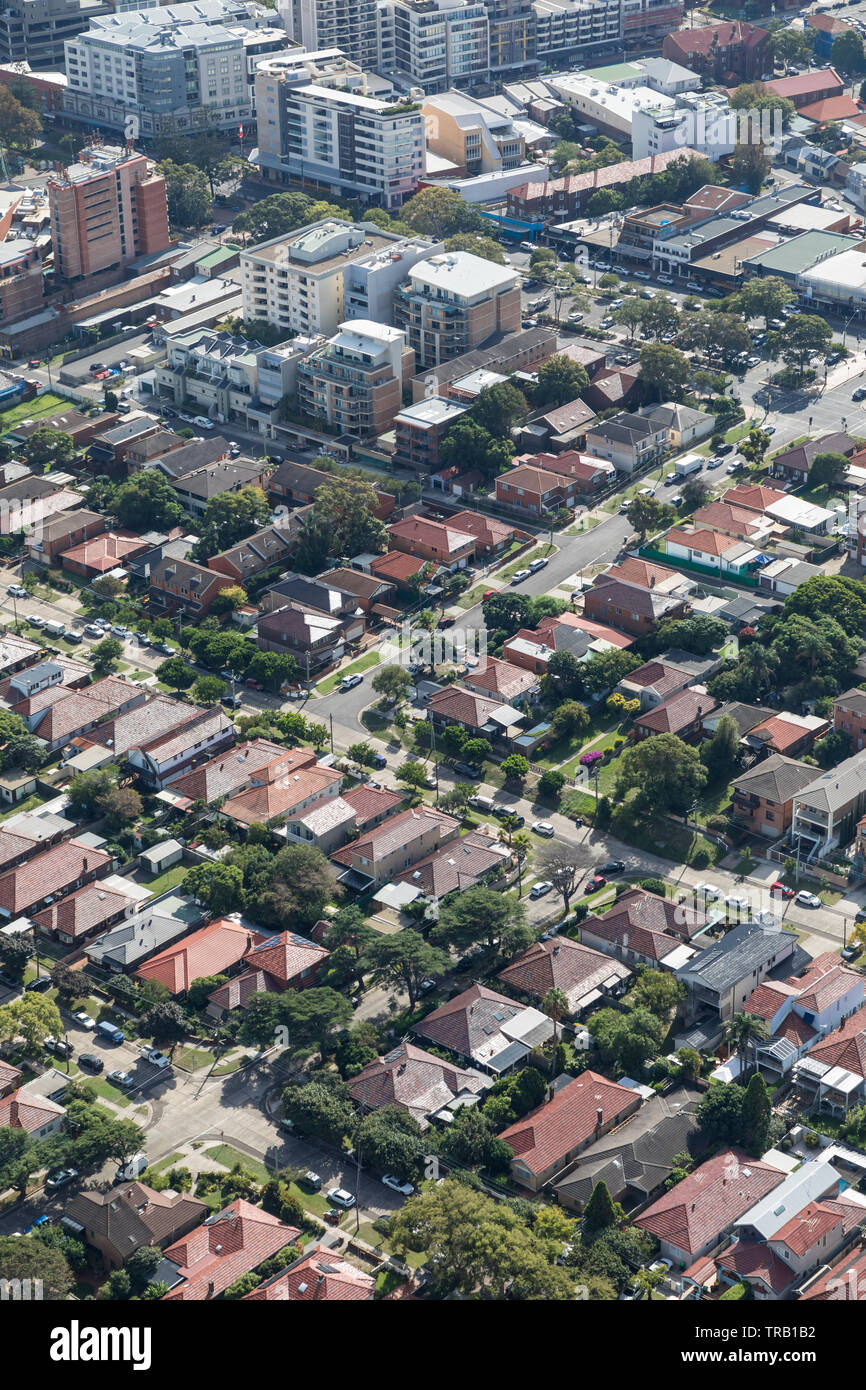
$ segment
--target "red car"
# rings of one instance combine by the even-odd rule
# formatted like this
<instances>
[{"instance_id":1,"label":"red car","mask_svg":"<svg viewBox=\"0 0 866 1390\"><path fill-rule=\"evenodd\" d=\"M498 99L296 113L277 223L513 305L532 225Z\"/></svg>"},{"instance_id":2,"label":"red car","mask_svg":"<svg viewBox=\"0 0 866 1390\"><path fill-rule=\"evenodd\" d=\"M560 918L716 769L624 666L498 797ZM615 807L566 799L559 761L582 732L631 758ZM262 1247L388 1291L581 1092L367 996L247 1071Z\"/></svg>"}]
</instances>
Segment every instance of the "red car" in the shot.
<instances>
[{"instance_id":1,"label":"red car","mask_svg":"<svg viewBox=\"0 0 866 1390\"><path fill-rule=\"evenodd\" d=\"M445 616L440 619L437 625L439 629L449 628L455 624L456 619L452 616Z\"/></svg>"},{"instance_id":2,"label":"red car","mask_svg":"<svg viewBox=\"0 0 866 1390\"><path fill-rule=\"evenodd\" d=\"M498 591L493 589L489 589L484 591L482 597L482 601L490 598L496 595Z\"/></svg>"},{"instance_id":3,"label":"red car","mask_svg":"<svg viewBox=\"0 0 866 1390\"><path fill-rule=\"evenodd\" d=\"M584 890L585 895L597 891L607 885L608 880L603 876L599 874L588 880L585 885Z\"/></svg>"},{"instance_id":4,"label":"red car","mask_svg":"<svg viewBox=\"0 0 866 1390\"><path fill-rule=\"evenodd\" d=\"M790 899L794 897L794 890L777 881L771 885L770 892L772 896L777 896L786 899Z\"/></svg>"},{"instance_id":5,"label":"red car","mask_svg":"<svg viewBox=\"0 0 866 1390\"><path fill-rule=\"evenodd\" d=\"M28 366L31 368L37 368L42 365L42 359L34 358L29 360Z\"/></svg>"},{"instance_id":6,"label":"red car","mask_svg":"<svg viewBox=\"0 0 866 1390\"><path fill-rule=\"evenodd\" d=\"M251 678L245 680L245 685L249 688L258 691L263 691L264 687L261 683Z\"/></svg>"}]
</instances>

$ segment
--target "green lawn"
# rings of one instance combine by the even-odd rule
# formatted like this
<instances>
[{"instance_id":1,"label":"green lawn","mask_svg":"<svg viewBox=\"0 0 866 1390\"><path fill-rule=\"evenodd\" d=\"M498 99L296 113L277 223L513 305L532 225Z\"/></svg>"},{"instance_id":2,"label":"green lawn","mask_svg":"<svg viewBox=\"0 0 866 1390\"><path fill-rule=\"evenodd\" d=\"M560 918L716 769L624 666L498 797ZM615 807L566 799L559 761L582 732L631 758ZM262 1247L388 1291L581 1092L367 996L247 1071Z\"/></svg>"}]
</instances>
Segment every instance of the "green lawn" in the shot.
<instances>
[{"instance_id":1,"label":"green lawn","mask_svg":"<svg viewBox=\"0 0 866 1390\"><path fill-rule=\"evenodd\" d=\"M558 546L540 545L522 555L516 561L496 573L498 578L510 580L516 572L527 567L532 560L543 558L550 559L558 550Z\"/></svg>"},{"instance_id":2,"label":"green lawn","mask_svg":"<svg viewBox=\"0 0 866 1390\"><path fill-rule=\"evenodd\" d=\"M88 1074L86 1079L93 1087L98 1095L120 1107L127 1107L131 1103L129 1097L119 1088L101 1077L95 1077Z\"/></svg>"},{"instance_id":3,"label":"green lawn","mask_svg":"<svg viewBox=\"0 0 866 1390\"><path fill-rule=\"evenodd\" d=\"M152 877L143 877L137 880L155 896L165 892L179 884L189 871L188 865L178 864L159 875Z\"/></svg>"},{"instance_id":4,"label":"green lawn","mask_svg":"<svg viewBox=\"0 0 866 1390\"><path fill-rule=\"evenodd\" d=\"M148 1171L153 1174L158 1174L169 1169L182 1161L182 1155L178 1152L169 1155L150 1166Z\"/></svg>"},{"instance_id":5,"label":"green lawn","mask_svg":"<svg viewBox=\"0 0 866 1390\"><path fill-rule=\"evenodd\" d=\"M184 1069L191 1071L198 1070L213 1063L215 1059L212 1051L190 1047L179 1047L175 1051L173 1060Z\"/></svg>"},{"instance_id":6,"label":"green lawn","mask_svg":"<svg viewBox=\"0 0 866 1390\"><path fill-rule=\"evenodd\" d=\"M372 1224L362 1222L359 1229L359 1235L370 1246L386 1254L393 1254L393 1250L388 1241L375 1230ZM416 1269L426 1263L427 1257L426 1252L419 1252L407 1251L400 1259L411 1268Z\"/></svg>"},{"instance_id":7,"label":"green lawn","mask_svg":"<svg viewBox=\"0 0 866 1390\"><path fill-rule=\"evenodd\" d=\"M204 1150L204 1155L219 1164L230 1170L238 1163L260 1183L264 1183L270 1180L271 1172L263 1163L226 1144L219 1144Z\"/></svg>"},{"instance_id":8,"label":"green lawn","mask_svg":"<svg viewBox=\"0 0 866 1390\"><path fill-rule=\"evenodd\" d=\"M4 433L22 421L46 417L69 409L71 402L67 399L62 398L49 391L37 398L14 406L0 415L0 433Z\"/></svg>"},{"instance_id":9,"label":"green lawn","mask_svg":"<svg viewBox=\"0 0 866 1390\"><path fill-rule=\"evenodd\" d=\"M358 673L362 673L381 663L379 652L372 651L367 653L354 662L327 677L315 687L319 694L326 695L333 693L344 677Z\"/></svg>"},{"instance_id":10,"label":"green lawn","mask_svg":"<svg viewBox=\"0 0 866 1390\"><path fill-rule=\"evenodd\" d=\"M491 587L485 584L479 584L463 593L457 601L457 606L464 610L468 610L480 602L484 593Z\"/></svg>"}]
</instances>

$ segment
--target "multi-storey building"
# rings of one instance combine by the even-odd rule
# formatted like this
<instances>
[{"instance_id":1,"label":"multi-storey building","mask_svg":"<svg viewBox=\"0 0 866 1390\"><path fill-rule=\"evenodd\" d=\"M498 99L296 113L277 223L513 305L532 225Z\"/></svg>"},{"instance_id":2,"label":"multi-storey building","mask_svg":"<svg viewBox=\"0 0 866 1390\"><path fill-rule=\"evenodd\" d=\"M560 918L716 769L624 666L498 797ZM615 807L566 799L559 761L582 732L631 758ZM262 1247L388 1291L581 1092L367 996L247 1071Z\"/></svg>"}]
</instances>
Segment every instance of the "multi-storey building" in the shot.
<instances>
[{"instance_id":1,"label":"multi-storey building","mask_svg":"<svg viewBox=\"0 0 866 1390\"><path fill-rule=\"evenodd\" d=\"M387 325L365 320L343 323L327 345L311 354L298 365L297 396L299 411L311 417L324 420L342 433L363 437L376 435L387 429L400 409L403 385L411 378L415 355L407 347L404 332Z\"/></svg>"},{"instance_id":2,"label":"multi-storey building","mask_svg":"<svg viewBox=\"0 0 866 1390\"><path fill-rule=\"evenodd\" d=\"M486 0L489 28L489 50L491 71L516 70L525 68L532 60L535 49L535 16L532 0Z\"/></svg>"},{"instance_id":3,"label":"multi-storey building","mask_svg":"<svg viewBox=\"0 0 866 1390\"><path fill-rule=\"evenodd\" d=\"M433 366L481 346L495 335L519 330L520 324L520 278L516 272L466 252L453 252L432 257L413 266L407 281L400 285L395 295L395 322L405 330L409 345L414 349L418 368Z\"/></svg>"},{"instance_id":4,"label":"multi-storey building","mask_svg":"<svg viewBox=\"0 0 866 1390\"><path fill-rule=\"evenodd\" d=\"M368 69L378 67L377 22L377 0L301 0L278 0L277 8L290 36L307 51L338 47L350 61Z\"/></svg>"},{"instance_id":5,"label":"multi-storey building","mask_svg":"<svg viewBox=\"0 0 866 1390\"><path fill-rule=\"evenodd\" d=\"M35 242L22 238L14 237L0 243L0 322L7 324L39 311L43 300L43 282L41 257Z\"/></svg>"},{"instance_id":6,"label":"multi-storey building","mask_svg":"<svg viewBox=\"0 0 866 1390\"><path fill-rule=\"evenodd\" d=\"M443 247L426 237L407 237L385 232L372 223L351 224L332 220L319 222L246 251L241 256L243 308L245 319L265 321L278 328L302 334L331 333L346 319L372 319L385 324L393 321L392 295L409 268Z\"/></svg>"},{"instance_id":7,"label":"multi-storey building","mask_svg":"<svg viewBox=\"0 0 866 1390\"><path fill-rule=\"evenodd\" d=\"M332 69L328 74L329 86L321 81L314 55L288 56L284 59L260 64L254 87L259 146L252 158L265 182L315 184L317 191L350 197L388 209L399 207L415 190L424 170L424 127L419 107L412 101L393 101L367 96L356 72L347 71L343 81Z\"/></svg>"},{"instance_id":8,"label":"multi-storey building","mask_svg":"<svg viewBox=\"0 0 866 1390\"><path fill-rule=\"evenodd\" d=\"M64 42L87 28L92 19L110 13L112 8L105 0L5 0L0 15L0 63L28 61L35 70L61 66L64 59Z\"/></svg>"},{"instance_id":9,"label":"multi-storey building","mask_svg":"<svg viewBox=\"0 0 866 1390\"><path fill-rule=\"evenodd\" d=\"M533 0L532 9L535 22L535 43L536 55L539 59L556 60L571 55L591 58L622 43L622 8L620 0Z\"/></svg>"},{"instance_id":10,"label":"multi-storey building","mask_svg":"<svg viewBox=\"0 0 866 1390\"><path fill-rule=\"evenodd\" d=\"M141 255L154 254L170 246L165 181L152 162L143 155L120 147L94 145L82 151L77 162L47 181L56 276L66 283L119 267Z\"/></svg>"},{"instance_id":11,"label":"multi-storey building","mask_svg":"<svg viewBox=\"0 0 866 1390\"><path fill-rule=\"evenodd\" d=\"M678 97L673 105L668 97L648 101L635 110L632 120L632 154L636 160L688 146L713 161L732 153L737 143L737 113L731 110L726 94L719 92L700 94L691 92Z\"/></svg>"},{"instance_id":12,"label":"multi-storey building","mask_svg":"<svg viewBox=\"0 0 866 1390\"><path fill-rule=\"evenodd\" d=\"M232 127L252 116L254 65L266 55L285 50L289 42L285 30L269 28L260 22L261 11L233 0L195 0L191 3L107 15L92 22L91 29L66 43L65 55L68 84L63 103L67 118L91 125L128 130L131 116L137 123L137 133L146 138L156 137L165 118L190 127L205 109L219 114L221 124Z\"/></svg>"},{"instance_id":13,"label":"multi-storey building","mask_svg":"<svg viewBox=\"0 0 866 1390\"><path fill-rule=\"evenodd\" d=\"M426 98L422 106L428 150L451 161L467 176L498 172L519 167L524 163L526 139L509 116L496 112L467 96L452 91Z\"/></svg>"},{"instance_id":14,"label":"multi-storey building","mask_svg":"<svg viewBox=\"0 0 866 1390\"><path fill-rule=\"evenodd\" d=\"M428 95L487 79L490 70L488 13L486 5L468 0L383 0L379 7L380 51L379 70L418 83Z\"/></svg>"}]
</instances>

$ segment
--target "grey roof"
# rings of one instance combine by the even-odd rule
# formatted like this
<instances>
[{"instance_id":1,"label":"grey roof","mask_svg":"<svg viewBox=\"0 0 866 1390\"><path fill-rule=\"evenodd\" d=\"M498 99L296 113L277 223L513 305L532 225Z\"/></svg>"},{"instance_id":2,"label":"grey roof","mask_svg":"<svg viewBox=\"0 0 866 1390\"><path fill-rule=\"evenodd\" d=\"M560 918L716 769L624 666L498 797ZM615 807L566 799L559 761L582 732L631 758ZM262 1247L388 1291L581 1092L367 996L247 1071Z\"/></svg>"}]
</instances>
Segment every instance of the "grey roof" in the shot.
<instances>
[{"instance_id":1,"label":"grey roof","mask_svg":"<svg viewBox=\"0 0 866 1390\"><path fill-rule=\"evenodd\" d=\"M172 479L177 479L204 467L208 464L224 457L228 454L229 446L228 441L222 436L216 436L208 439L193 441L150 460L145 464L146 468L158 468Z\"/></svg>"},{"instance_id":2,"label":"grey roof","mask_svg":"<svg viewBox=\"0 0 866 1390\"><path fill-rule=\"evenodd\" d=\"M11 684L19 691L29 691L50 677L57 678L62 678L62 668L56 663L48 660L18 672L11 679Z\"/></svg>"},{"instance_id":3,"label":"grey roof","mask_svg":"<svg viewBox=\"0 0 866 1390\"><path fill-rule=\"evenodd\" d=\"M717 612L716 616L732 622L756 622L774 609L778 608L779 604L777 600L768 599L762 600L750 595L738 595Z\"/></svg>"},{"instance_id":4,"label":"grey roof","mask_svg":"<svg viewBox=\"0 0 866 1390\"><path fill-rule=\"evenodd\" d=\"M841 763L834 769L823 773L800 792L800 800L807 803L810 808L831 811L839 810L866 791L866 751L862 751Z\"/></svg>"},{"instance_id":5,"label":"grey roof","mask_svg":"<svg viewBox=\"0 0 866 1390\"><path fill-rule=\"evenodd\" d=\"M250 484L261 475L263 466L260 462L239 457L233 460L216 460L193 472L172 480L172 484L180 493L202 498L209 499L230 490Z\"/></svg>"},{"instance_id":6,"label":"grey roof","mask_svg":"<svg viewBox=\"0 0 866 1390\"><path fill-rule=\"evenodd\" d=\"M775 712L769 708L754 706L740 702L730 702L713 711L704 721L705 729L710 723L717 729L719 720L723 717L732 718L736 724L741 738L761 723L773 716Z\"/></svg>"},{"instance_id":7,"label":"grey roof","mask_svg":"<svg viewBox=\"0 0 866 1390\"><path fill-rule=\"evenodd\" d=\"M834 707L840 707L847 711L860 715L866 715L866 692L858 688L852 688L836 698L834 702Z\"/></svg>"},{"instance_id":8,"label":"grey roof","mask_svg":"<svg viewBox=\"0 0 866 1390\"><path fill-rule=\"evenodd\" d=\"M192 900L178 895L168 896L141 910L86 946L87 956L109 968L124 970L140 962L184 935L202 920L202 913Z\"/></svg>"},{"instance_id":9,"label":"grey roof","mask_svg":"<svg viewBox=\"0 0 866 1390\"><path fill-rule=\"evenodd\" d=\"M768 927L756 922L747 922L736 926L719 941L708 947L676 972L679 979L696 979L700 984L721 995L759 968L767 967L782 950L788 955L796 942L796 937L775 927Z\"/></svg>"},{"instance_id":10,"label":"grey roof","mask_svg":"<svg viewBox=\"0 0 866 1390\"><path fill-rule=\"evenodd\" d=\"M649 1195L671 1174L674 1158L681 1152L697 1153L701 1147L701 1132L696 1119L696 1112L703 1093L682 1087L664 1096L655 1096L612 1135L604 1136L586 1149L569 1172L554 1185L557 1193L583 1206L597 1181L605 1181L613 1199L618 1200L629 1186Z\"/></svg>"},{"instance_id":11,"label":"grey roof","mask_svg":"<svg viewBox=\"0 0 866 1390\"><path fill-rule=\"evenodd\" d=\"M766 759L750 770L735 778L734 785L738 790L781 804L788 801L814 780L814 768L802 762L776 754Z\"/></svg>"}]
</instances>

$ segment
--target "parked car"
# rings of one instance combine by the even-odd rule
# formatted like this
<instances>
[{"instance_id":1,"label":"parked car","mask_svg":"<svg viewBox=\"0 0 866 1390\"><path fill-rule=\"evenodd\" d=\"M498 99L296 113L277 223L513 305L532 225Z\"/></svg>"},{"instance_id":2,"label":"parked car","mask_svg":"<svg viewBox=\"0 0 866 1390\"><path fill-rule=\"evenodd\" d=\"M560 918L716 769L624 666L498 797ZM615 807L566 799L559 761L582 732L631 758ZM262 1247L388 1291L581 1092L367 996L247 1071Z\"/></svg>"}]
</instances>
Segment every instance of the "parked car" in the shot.
<instances>
[{"instance_id":1,"label":"parked car","mask_svg":"<svg viewBox=\"0 0 866 1390\"><path fill-rule=\"evenodd\" d=\"M456 618L452 616L447 615L440 618L437 625L438 629L444 629L452 627L456 623Z\"/></svg>"},{"instance_id":2,"label":"parked car","mask_svg":"<svg viewBox=\"0 0 866 1390\"><path fill-rule=\"evenodd\" d=\"M31 992L43 993L51 989L51 981L49 976L43 975L30 980L25 986L25 991Z\"/></svg>"},{"instance_id":3,"label":"parked car","mask_svg":"<svg viewBox=\"0 0 866 1390\"><path fill-rule=\"evenodd\" d=\"M531 828L534 833L546 838L552 838L555 833L555 829L552 823L544 821L537 821L532 824Z\"/></svg>"},{"instance_id":4,"label":"parked car","mask_svg":"<svg viewBox=\"0 0 866 1390\"><path fill-rule=\"evenodd\" d=\"M142 1055L143 1059L161 1070L167 1068L170 1064L170 1059L156 1048L150 1047L142 1050Z\"/></svg>"},{"instance_id":5,"label":"parked car","mask_svg":"<svg viewBox=\"0 0 866 1390\"><path fill-rule=\"evenodd\" d=\"M537 899L545 896L553 890L554 886L552 882L543 880L535 883L531 888L529 895L531 899Z\"/></svg>"},{"instance_id":6,"label":"parked car","mask_svg":"<svg viewBox=\"0 0 866 1390\"><path fill-rule=\"evenodd\" d=\"M312 1170L308 1170L304 1175L302 1181L309 1187L316 1191L321 1190L322 1184L322 1178Z\"/></svg>"},{"instance_id":7,"label":"parked car","mask_svg":"<svg viewBox=\"0 0 866 1390\"><path fill-rule=\"evenodd\" d=\"M339 684L342 691L348 691L360 685L363 681L363 674L357 673L343 677Z\"/></svg>"},{"instance_id":8,"label":"parked car","mask_svg":"<svg viewBox=\"0 0 866 1390\"><path fill-rule=\"evenodd\" d=\"M103 636L103 629L94 623L88 623L84 629L84 635L95 640L101 640Z\"/></svg>"},{"instance_id":9,"label":"parked car","mask_svg":"<svg viewBox=\"0 0 866 1390\"><path fill-rule=\"evenodd\" d=\"M98 1074L104 1070L104 1061L94 1054L86 1053L79 1054L79 1066L84 1069Z\"/></svg>"},{"instance_id":10,"label":"parked car","mask_svg":"<svg viewBox=\"0 0 866 1390\"><path fill-rule=\"evenodd\" d=\"M859 402L866 398L866 387L859 387L852 394L852 401Z\"/></svg>"},{"instance_id":11,"label":"parked car","mask_svg":"<svg viewBox=\"0 0 866 1390\"><path fill-rule=\"evenodd\" d=\"M522 814L515 812L509 807L505 805L496 805L494 808L494 815L501 820L509 820L513 821L515 828L521 829L525 824L525 818Z\"/></svg>"},{"instance_id":12,"label":"parked car","mask_svg":"<svg viewBox=\"0 0 866 1390\"><path fill-rule=\"evenodd\" d=\"M625 870L626 866L624 861L620 860L611 860L602 866L599 872L602 875L609 875L621 873Z\"/></svg>"},{"instance_id":13,"label":"parked car","mask_svg":"<svg viewBox=\"0 0 866 1390\"><path fill-rule=\"evenodd\" d=\"M800 890L796 895L795 900L799 905L814 909L820 908L822 906L820 898L816 895L805 890Z\"/></svg>"},{"instance_id":14,"label":"parked car","mask_svg":"<svg viewBox=\"0 0 866 1390\"><path fill-rule=\"evenodd\" d=\"M72 645L77 645L83 643L83 638L82 634L76 631L69 631L65 633L65 640Z\"/></svg>"},{"instance_id":15,"label":"parked car","mask_svg":"<svg viewBox=\"0 0 866 1390\"><path fill-rule=\"evenodd\" d=\"M454 771L460 776L476 782L479 777L479 773L478 769L462 761L458 761L453 764Z\"/></svg>"},{"instance_id":16,"label":"parked car","mask_svg":"<svg viewBox=\"0 0 866 1390\"><path fill-rule=\"evenodd\" d=\"M510 581L511 586L515 586L531 576L532 571L528 568L521 568L514 573Z\"/></svg>"},{"instance_id":17,"label":"parked car","mask_svg":"<svg viewBox=\"0 0 866 1390\"><path fill-rule=\"evenodd\" d=\"M840 951L841 958L847 961L854 961L860 954L863 948L858 944L854 943L846 946Z\"/></svg>"},{"instance_id":18,"label":"parked car","mask_svg":"<svg viewBox=\"0 0 866 1390\"><path fill-rule=\"evenodd\" d=\"M780 882L776 881L771 885L770 892L772 896L780 897L784 899L790 899L794 897L794 890Z\"/></svg>"},{"instance_id":19,"label":"parked car","mask_svg":"<svg viewBox=\"0 0 866 1390\"><path fill-rule=\"evenodd\" d=\"M129 1072L124 1070L116 1069L107 1073L106 1079L115 1085L125 1089L131 1087L134 1083L134 1076Z\"/></svg>"},{"instance_id":20,"label":"parked car","mask_svg":"<svg viewBox=\"0 0 866 1390\"><path fill-rule=\"evenodd\" d=\"M263 691L264 687L262 683L252 678L247 678L245 681L245 685L249 688L258 691Z\"/></svg>"},{"instance_id":21,"label":"parked car","mask_svg":"<svg viewBox=\"0 0 866 1390\"><path fill-rule=\"evenodd\" d=\"M718 455L725 455L732 452L734 447L733 443L723 443L718 446L717 451Z\"/></svg>"},{"instance_id":22,"label":"parked car","mask_svg":"<svg viewBox=\"0 0 866 1390\"><path fill-rule=\"evenodd\" d=\"M596 874L584 884L584 894L590 894L596 892L607 885L608 880L603 874Z\"/></svg>"},{"instance_id":23,"label":"parked car","mask_svg":"<svg viewBox=\"0 0 866 1390\"><path fill-rule=\"evenodd\" d=\"M62 1039L57 1039L53 1035L49 1035L43 1039L43 1045L46 1051L62 1059L70 1058L73 1054L73 1050L72 1045Z\"/></svg>"},{"instance_id":24,"label":"parked car","mask_svg":"<svg viewBox=\"0 0 866 1390\"><path fill-rule=\"evenodd\" d=\"M55 1191L66 1186L78 1177L78 1171L73 1168L62 1169L46 1177L45 1186L49 1191Z\"/></svg>"},{"instance_id":25,"label":"parked car","mask_svg":"<svg viewBox=\"0 0 866 1390\"><path fill-rule=\"evenodd\" d=\"M39 629L43 628L47 620L40 615L36 614L26 615L26 620L30 625Z\"/></svg>"},{"instance_id":26,"label":"parked car","mask_svg":"<svg viewBox=\"0 0 866 1390\"><path fill-rule=\"evenodd\" d=\"M335 1206L348 1210L356 1205L356 1199L355 1195L344 1189L337 1187L329 1190L327 1194L328 1200Z\"/></svg>"},{"instance_id":27,"label":"parked car","mask_svg":"<svg viewBox=\"0 0 866 1390\"><path fill-rule=\"evenodd\" d=\"M7 587L7 594L14 597L21 598L26 598L28 594L27 590L22 586L18 584L12 584Z\"/></svg>"},{"instance_id":28,"label":"parked car","mask_svg":"<svg viewBox=\"0 0 866 1390\"><path fill-rule=\"evenodd\" d=\"M96 1025L94 1020L89 1014L84 1011L78 1011L72 1015L73 1019L81 1027L88 1031L95 1030Z\"/></svg>"},{"instance_id":29,"label":"parked car","mask_svg":"<svg viewBox=\"0 0 866 1390\"><path fill-rule=\"evenodd\" d=\"M715 885L709 884L700 884L695 887L695 895L702 898L706 901L717 901L721 896L721 892Z\"/></svg>"},{"instance_id":30,"label":"parked car","mask_svg":"<svg viewBox=\"0 0 866 1390\"><path fill-rule=\"evenodd\" d=\"M748 896L741 894L729 894L724 899L724 904L727 909L738 912L749 911L751 906L750 900Z\"/></svg>"},{"instance_id":31,"label":"parked car","mask_svg":"<svg viewBox=\"0 0 866 1390\"><path fill-rule=\"evenodd\" d=\"M412 1195L415 1190L414 1185L408 1182L403 1182L393 1174L387 1174L382 1177L382 1184L400 1194L408 1197Z\"/></svg>"},{"instance_id":32,"label":"parked car","mask_svg":"<svg viewBox=\"0 0 866 1390\"><path fill-rule=\"evenodd\" d=\"M419 983L418 992L421 995L425 995L436 989L436 981L430 978L426 978Z\"/></svg>"},{"instance_id":33,"label":"parked car","mask_svg":"<svg viewBox=\"0 0 866 1390\"><path fill-rule=\"evenodd\" d=\"M94 375L99 372L107 370L107 364L100 362L95 362L90 364L90 372Z\"/></svg>"},{"instance_id":34,"label":"parked car","mask_svg":"<svg viewBox=\"0 0 866 1390\"><path fill-rule=\"evenodd\" d=\"M542 557L537 557L529 562L528 568L531 573L535 573L546 567L549 563L548 558Z\"/></svg>"}]
</instances>

